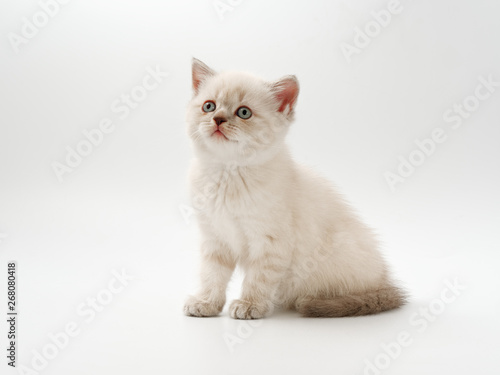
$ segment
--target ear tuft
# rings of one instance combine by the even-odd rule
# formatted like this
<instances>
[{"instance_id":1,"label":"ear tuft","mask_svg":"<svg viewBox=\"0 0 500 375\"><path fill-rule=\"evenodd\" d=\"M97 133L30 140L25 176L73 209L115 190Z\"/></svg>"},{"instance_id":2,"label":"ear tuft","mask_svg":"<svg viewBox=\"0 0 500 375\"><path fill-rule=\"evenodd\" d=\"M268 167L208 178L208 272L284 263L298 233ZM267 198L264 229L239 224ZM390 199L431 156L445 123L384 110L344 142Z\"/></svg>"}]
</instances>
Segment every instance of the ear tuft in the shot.
<instances>
[{"instance_id":1,"label":"ear tuft","mask_svg":"<svg viewBox=\"0 0 500 375\"><path fill-rule=\"evenodd\" d=\"M272 85L275 97L280 105L278 111L283 113L288 106L289 110L288 113L292 113L298 96L299 90L299 84L297 79L294 75L290 75L282 78L276 82Z\"/></svg>"},{"instance_id":2,"label":"ear tuft","mask_svg":"<svg viewBox=\"0 0 500 375\"><path fill-rule=\"evenodd\" d=\"M213 70L201 61L193 57L192 62L192 79L193 89L195 93L198 93L199 88L202 83L208 78L216 74L214 70Z\"/></svg>"}]
</instances>

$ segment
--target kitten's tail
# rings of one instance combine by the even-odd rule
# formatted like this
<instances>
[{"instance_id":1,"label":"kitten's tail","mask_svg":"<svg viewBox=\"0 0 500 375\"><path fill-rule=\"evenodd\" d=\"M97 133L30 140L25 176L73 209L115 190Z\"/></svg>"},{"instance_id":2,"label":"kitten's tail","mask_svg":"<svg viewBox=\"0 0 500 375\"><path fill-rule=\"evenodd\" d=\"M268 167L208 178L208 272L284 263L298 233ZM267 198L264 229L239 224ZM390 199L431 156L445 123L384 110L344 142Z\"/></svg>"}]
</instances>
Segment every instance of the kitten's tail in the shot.
<instances>
[{"instance_id":1,"label":"kitten's tail","mask_svg":"<svg viewBox=\"0 0 500 375\"><path fill-rule=\"evenodd\" d=\"M374 314L400 307L406 303L406 294L400 289L394 286L390 286L358 294L354 294L339 296L329 299L324 299L314 298L306 299L297 305L297 311L306 317L336 317L357 316Z\"/></svg>"}]
</instances>

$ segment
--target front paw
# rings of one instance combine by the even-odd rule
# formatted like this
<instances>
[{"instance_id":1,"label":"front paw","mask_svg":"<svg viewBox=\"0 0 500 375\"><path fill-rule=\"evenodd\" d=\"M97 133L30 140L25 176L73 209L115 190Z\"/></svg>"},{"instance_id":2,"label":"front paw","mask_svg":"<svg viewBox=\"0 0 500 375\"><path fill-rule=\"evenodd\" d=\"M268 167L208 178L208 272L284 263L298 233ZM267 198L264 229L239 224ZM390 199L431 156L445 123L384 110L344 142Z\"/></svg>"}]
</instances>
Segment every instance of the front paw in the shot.
<instances>
[{"instance_id":1,"label":"front paw","mask_svg":"<svg viewBox=\"0 0 500 375\"><path fill-rule=\"evenodd\" d=\"M224 305L225 301L214 301L204 300L195 296L189 296L184 306L184 311L185 315L199 317L205 317L216 316L221 312Z\"/></svg>"},{"instance_id":2,"label":"front paw","mask_svg":"<svg viewBox=\"0 0 500 375\"><path fill-rule=\"evenodd\" d=\"M235 319L243 319L247 320L252 319L259 319L264 317L269 310L268 306L264 304L257 304L242 300L234 300L231 304L229 310L231 317Z\"/></svg>"}]
</instances>

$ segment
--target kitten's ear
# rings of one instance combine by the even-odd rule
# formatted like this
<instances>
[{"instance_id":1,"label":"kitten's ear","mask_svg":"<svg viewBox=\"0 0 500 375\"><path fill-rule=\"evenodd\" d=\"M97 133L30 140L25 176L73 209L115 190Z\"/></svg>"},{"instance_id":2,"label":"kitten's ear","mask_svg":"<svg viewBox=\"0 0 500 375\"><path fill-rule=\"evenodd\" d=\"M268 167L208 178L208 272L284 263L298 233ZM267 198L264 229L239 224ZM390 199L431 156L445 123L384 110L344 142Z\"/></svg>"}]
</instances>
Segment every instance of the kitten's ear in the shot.
<instances>
[{"instance_id":1,"label":"kitten's ear","mask_svg":"<svg viewBox=\"0 0 500 375\"><path fill-rule=\"evenodd\" d=\"M290 75L284 77L277 81L272 84L272 89L276 98L280 105L278 112L284 112L287 107L289 108L288 114L293 112L294 106L298 96L299 90L299 84L297 79L294 75Z\"/></svg>"},{"instance_id":2,"label":"kitten's ear","mask_svg":"<svg viewBox=\"0 0 500 375\"><path fill-rule=\"evenodd\" d=\"M205 80L209 77L217 74L213 70L201 61L193 57L192 62L192 79L193 89L195 93L197 93L200 85Z\"/></svg>"}]
</instances>

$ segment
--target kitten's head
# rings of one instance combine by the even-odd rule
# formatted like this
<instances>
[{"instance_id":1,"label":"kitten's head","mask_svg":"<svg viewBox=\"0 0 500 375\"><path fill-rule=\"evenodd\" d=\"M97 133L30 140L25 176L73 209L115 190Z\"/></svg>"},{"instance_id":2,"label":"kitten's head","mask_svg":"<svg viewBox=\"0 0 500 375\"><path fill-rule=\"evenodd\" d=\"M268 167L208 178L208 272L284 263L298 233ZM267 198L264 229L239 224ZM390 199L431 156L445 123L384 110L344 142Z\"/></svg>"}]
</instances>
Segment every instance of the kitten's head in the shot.
<instances>
[{"instance_id":1,"label":"kitten's head","mask_svg":"<svg viewBox=\"0 0 500 375\"><path fill-rule=\"evenodd\" d=\"M194 95L188 107L187 116L188 133L193 142L198 157L212 161L242 165L255 164L267 160L277 153L281 147L289 125L293 119L294 109L299 90L298 82L295 76L287 76L275 82L267 82L245 73L233 72L217 73L197 59L193 59L192 68L192 75Z\"/></svg>"}]
</instances>

